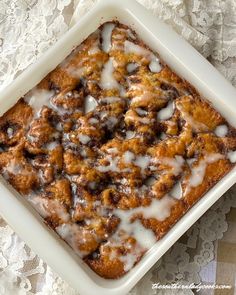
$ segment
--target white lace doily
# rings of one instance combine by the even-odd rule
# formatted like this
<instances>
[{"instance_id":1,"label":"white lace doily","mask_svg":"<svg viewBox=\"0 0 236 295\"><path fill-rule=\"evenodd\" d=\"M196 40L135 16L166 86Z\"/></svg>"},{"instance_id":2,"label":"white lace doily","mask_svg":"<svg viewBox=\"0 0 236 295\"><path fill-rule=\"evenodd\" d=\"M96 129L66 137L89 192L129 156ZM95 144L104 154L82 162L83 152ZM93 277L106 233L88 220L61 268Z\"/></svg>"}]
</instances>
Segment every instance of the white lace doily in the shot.
<instances>
[{"instance_id":1,"label":"white lace doily","mask_svg":"<svg viewBox=\"0 0 236 295\"><path fill-rule=\"evenodd\" d=\"M74 11L73 23L91 8L95 0L0 0L0 90L8 84L47 49L60 38L68 28ZM139 2L163 19L182 35L206 57L236 86L236 4L235 0L139 0ZM225 216L232 206L236 207L236 186L226 193L163 257L148 273L131 292L132 295L156 294L151 288L153 282L170 283L174 282L197 283L201 281L199 273L202 268L214 258L214 241L221 238L223 234L227 229L227 224ZM34 254L4 221L0 217L0 295L78 295L71 287L54 273L38 256ZM161 295L171 295L172 291L157 291ZM191 290L186 290L184 295L193 294Z\"/></svg>"}]
</instances>

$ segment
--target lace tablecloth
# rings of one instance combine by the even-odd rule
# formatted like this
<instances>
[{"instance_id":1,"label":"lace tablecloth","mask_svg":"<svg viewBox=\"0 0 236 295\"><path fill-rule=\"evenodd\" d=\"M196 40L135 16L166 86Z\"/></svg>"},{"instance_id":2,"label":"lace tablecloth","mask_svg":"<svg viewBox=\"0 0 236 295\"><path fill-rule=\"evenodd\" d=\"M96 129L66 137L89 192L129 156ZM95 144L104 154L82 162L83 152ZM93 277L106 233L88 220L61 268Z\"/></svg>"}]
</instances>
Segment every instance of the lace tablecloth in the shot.
<instances>
[{"instance_id":1,"label":"lace tablecloth","mask_svg":"<svg viewBox=\"0 0 236 295\"><path fill-rule=\"evenodd\" d=\"M91 8L95 0L0 0L0 90L7 85L28 66L33 62L65 33L71 25ZM169 24L203 54L236 87L236 0L138 0L142 4ZM223 234L227 229L226 215L232 207L236 207L236 187L234 186L178 241L148 273L130 293L135 295L152 294L177 294L177 291L156 291L151 288L153 282L169 283L180 282L187 284L206 281L206 266L214 260L216 250L217 240L222 238ZM79 295L59 277L36 255L25 244L0 217L0 295ZM194 294L191 290L180 291L180 294Z\"/></svg>"}]
</instances>

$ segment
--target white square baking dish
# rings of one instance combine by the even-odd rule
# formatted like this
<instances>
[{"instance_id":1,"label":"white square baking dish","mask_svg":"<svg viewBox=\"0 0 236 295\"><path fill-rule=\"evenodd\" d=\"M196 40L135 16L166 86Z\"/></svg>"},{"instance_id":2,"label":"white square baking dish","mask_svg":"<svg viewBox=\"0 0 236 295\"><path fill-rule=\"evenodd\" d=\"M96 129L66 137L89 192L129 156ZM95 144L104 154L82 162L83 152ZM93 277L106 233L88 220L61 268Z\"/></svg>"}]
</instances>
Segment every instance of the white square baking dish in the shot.
<instances>
[{"instance_id":1,"label":"white square baking dish","mask_svg":"<svg viewBox=\"0 0 236 295\"><path fill-rule=\"evenodd\" d=\"M8 109L16 103L18 99L32 88L48 73L52 70L78 45L103 22L117 19L122 23L132 27L146 44L159 53L162 58L174 71L194 85L201 94L212 102L213 106L236 128L236 91L198 52L166 25L152 15L134 0L117 1L113 0L101 1L69 31L39 60L22 74L0 94L0 115L4 114ZM97 275L78 257L72 251L65 243L58 238L56 234L45 225L36 211L1 178L0 183L0 213L3 217L21 237L37 253L64 279L82 295L88 295L96 290L96 295L123 295L127 293L190 226L236 182L236 169L233 169L204 196L169 232L148 251L142 259L130 272L120 279L116 280L106 280Z\"/></svg>"}]
</instances>

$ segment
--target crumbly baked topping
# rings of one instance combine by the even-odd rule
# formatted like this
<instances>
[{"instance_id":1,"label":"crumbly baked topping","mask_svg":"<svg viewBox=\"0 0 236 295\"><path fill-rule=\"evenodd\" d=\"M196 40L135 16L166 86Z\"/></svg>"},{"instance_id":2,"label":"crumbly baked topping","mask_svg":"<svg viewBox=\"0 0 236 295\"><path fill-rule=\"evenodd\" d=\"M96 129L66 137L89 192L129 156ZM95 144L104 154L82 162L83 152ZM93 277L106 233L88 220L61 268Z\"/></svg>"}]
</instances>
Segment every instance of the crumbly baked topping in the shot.
<instances>
[{"instance_id":1,"label":"crumbly baked topping","mask_svg":"<svg viewBox=\"0 0 236 295\"><path fill-rule=\"evenodd\" d=\"M236 161L236 130L186 81L177 76L166 64L139 39L135 32L126 26L116 22L110 22L103 25L80 45L54 70L50 73L12 108L0 118L0 171L4 178L33 205L49 226L53 228L94 271L106 278L118 278L131 269L141 258L185 213L200 198L234 166Z\"/></svg>"}]
</instances>

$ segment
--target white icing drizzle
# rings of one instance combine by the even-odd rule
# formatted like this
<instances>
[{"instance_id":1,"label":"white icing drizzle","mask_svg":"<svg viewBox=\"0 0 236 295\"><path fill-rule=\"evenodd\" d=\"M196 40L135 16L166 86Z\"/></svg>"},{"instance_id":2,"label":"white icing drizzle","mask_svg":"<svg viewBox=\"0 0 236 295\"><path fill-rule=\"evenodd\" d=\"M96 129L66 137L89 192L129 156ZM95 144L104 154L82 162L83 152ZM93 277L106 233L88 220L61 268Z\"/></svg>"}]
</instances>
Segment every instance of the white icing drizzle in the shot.
<instances>
[{"instance_id":1,"label":"white icing drizzle","mask_svg":"<svg viewBox=\"0 0 236 295\"><path fill-rule=\"evenodd\" d=\"M113 58L110 58L104 66L103 71L102 69L101 76L100 85L102 89L112 89L116 88L120 90L121 88L121 87L114 77L114 75L113 74L115 69L113 63Z\"/></svg>"},{"instance_id":2,"label":"white icing drizzle","mask_svg":"<svg viewBox=\"0 0 236 295\"><path fill-rule=\"evenodd\" d=\"M129 84L129 87L131 91L144 91L142 92L147 93L151 95L153 95L151 94L156 95L152 92L147 90L147 87L145 86L141 83L133 83L129 81L128 80Z\"/></svg>"},{"instance_id":3,"label":"white icing drizzle","mask_svg":"<svg viewBox=\"0 0 236 295\"><path fill-rule=\"evenodd\" d=\"M182 106L178 104L176 107L177 107L177 108L181 113L181 115L186 122L197 132L206 131L208 130L208 128L204 123L196 121L188 112L185 112Z\"/></svg>"},{"instance_id":4,"label":"white icing drizzle","mask_svg":"<svg viewBox=\"0 0 236 295\"><path fill-rule=\"evenodd\" d=\"M61 224L63 225L59 225L56 229L56 231L62 238L64 240L68 243L81 258L82 258L89 253L84 252L79 249L79 245L87 242L87 237L86 239L87 230L84 229L75 224Z\"/></svg>"},{"instance_id":5,"label":"white icing drizzle","mask_svg":"<svg viewBox=\"0 0 236 295\"><path fill-rule=\"evenodd\" d=\"M151 159L150 157L146 155L142 156L139 155L137 156L133 153L129 151L127 151L123 154L124 162L127 164L133 163L136 166L140 167L140 168L143 173L145 169L149 166Z\"/></svg>"},{"instance_id":6,"label":"white icing drizzle","mask_svg":"<svg viewBox=\"0 0 236 295\"><path fill-rule=\"evenodd\" d=\"M129 210L122 210L118 209L114 210L114 214L120 218L120 223L117 231L114 235L115 240L118 235L116 234L120 231L126 232L130 236L134 237L138 243L141 248L147 250L151 248L156 242L156 238L154 233L149 229L145 228L139 220L131 222L132 217L138 214L142 215L146 219L154 218L160 221L163 221L170 216L172 206L177 202L172 198L166 195L161 199L153 199L150 205L146 207L139 207ZM128 257L128 260L125 258L120 259L125 263L127 270L133 264L129 262L132 257ZM134 253L130 253L130 255L135 255L135 251ZM134 262L136 261L134 258Z\"/></svg>"},{"instance_id":7,"label":"white icing drizzle","mask_svg":"<svg viewBox=\"0 0 236 295\"><path fill-rule=\"evenodd\" d=\"M120 170L117 165L118 163L118 158L113 159L112 156L108 155L106 158L107 161L109 161L109 165L105 166L101 166L101 165L97 167L97 170L101 172L106 172L110 171L115 172L119 172Z\"/></svg>"},{"instance_id":8,"label":"white icing drizzle","mask_svg":"<svg viewBox=\"0 0 236 295\"><path fill-rule=\"evenodd\" d=\"M184 160L182 156L178 156L178 155L174 157L176 158L172 158L164 157L160 158L156 161L159 162L161 164L167 165L173 168L173 171L172 171L174 175L178 175L182 170L182 167L185 161Z\"/></svg>"},{"instance_id":9,"label":"white icing drizzle","mask_svg":"<svg viewBox=\"0 0 236 295\"><path fill-rule=\"evenodd\" d=\"M138 255L135 254L137 253L128 253L125 255L123 255L119 257L119 259L122 263L123 261L124 267L124 271L128 272L131 268L132 269L137 260ZM113 259L116 258L116 253L114 253ZM112 259L112 257L109 258Z\"/></svg>"},{"instance_id":10,"label":"white icing drizzle","mask_svg":"<svg viewBox=\"0 0 236 295\"><path fill-rule=\"evenodd\" d=\"M61 203L58 200L54 199L50 199L44 198L40 196L34 195L29 195L27 198L27 199L33 206L40 215L44 218L46 218L54 214L60 218L63 222L68 222L70 218L68 213Z\"/></svg>"},{"instance_id":11,"label":"white icing drizzle","mask_svg":"<svg viewBox=\"0 0 236 295\"><path fill-rule=\"evenodd\" d=\"M166 133L162 132L161 131L160 138L161 140L165 140L167 137Z\"/></svg>"},{"instance_id":12,"label":"white icing drizzle","mask_svg":"<svg viewBox=\"0 0 236 295\"><path fill-rule=\"evenodd\" d=\"M56 93L54 91L50 91L43 89L39 89L36 87L33 89L25 95L24 100L31 106L34 111L34 118L37 118L40 114L41 109L45 106L61 114L61 115L66 114L71 114L71 111L61 108L63 107L58 107L53 104L53 100L52 102L51 99L55 94ZM66 94L65 98L70 98Z\"/></svg>"},{"instance_id":13,"label":"white icing drizzle","mask_svg":"<svg viewBox=\"0 0 236 295\"><path fill-rule=\"evenodd\" d=\"M140 168L143 173L145 169L149 166L151 159L150 157L146 155L142 156L139 155L137 156L131 152L130 151L126 151L123 155L124 163L129 164L133 164L136 166L140 167ZM100 165L96 168L101 172L106 172L110 171L115 172L119 172L121 171L118 166L119 160L120 162L120 157L115 157L114 159L111 155L107 155L106 158L106 160L110 163L106 166L102 166ZM111 151L112 150L113 154L118 152L116 151L118 150L111 149L108 150L110 153ZM123 170L123 172L128 172L127 168Z\"/></svg>"},{"instance_id":14,"label":"white icing drizzle","mask_svg":"<svg viewBox=\"0 0 236 295\"><path fill-rule=\"evenodd\" d=\"M99 122L99 120L95 118L90 118L89 121L90 124L98 124Z\"/></svg>"},{"instance_id":15,"label":"white icing drizzle","mask_svg":"<svg viewBox=\"0 0 236 295\"><path fill-rule=\"evenodd\" d=\"M87 157L87 153L85 149L81 149L80 151L80 155L85 158Z\"/></svg>"},{"instance_id":16,"label":"white icing drizzle","mask_svg":"<svg viewBox=\"0 0 236 295\"><path fill-rule=\"evenodd\" d=\"M121 34L116 34L115 37L116 40L121 40L125 37Z\"/></svg>"},{"instance_id":17,"label":"white icing drizzle","mask_svg":"<svg viewBox=\"0 0 236 295\"><path fill-rule=\"evenodd\" d=\"M153 165L150 165L149 167L150 171L156 171L157 169L157 167Z\"/></svg>"},{"instance_id":18,"label":"white icing drizzle","mask_svg":"<svg viewBox=\"0 0 236 295\"><path fill-rule=\"evenodd\" d=\"M133 131L128 130L127 132L126 130L126 138L124 139L128 140L131 139L135 137L135 132Z\"/></svg>"},{"instance_id":19,"label":"white icing drizzle","mask_svg":"<svg viewBox=\"0 0 236 295\"><path fill-rule=\"evenodd\" d=\"M124 158L124 162L127 164L133 163L132 162L135 158L135 157L134 153L130 152L131 151L126 151L123 156Z\"/></svg>"},{"instance_id":20,"label":"white icing drizzle","mask_svg":"<svg viewBox=\"0 0 236 295\"><path fill-rule=\"evenodd\" d=\"M119 236L117 235L113 235L112 238L104 245L110 246L112 247L110 252L109 255L109 259L111 260L118 259L123 263L125 271L129 271L134 265L135 264L142 253L142 249L139 244L133 245L127 241L121 240ZM119 246L124 246L128 251L122 255L116 250L116 247L121 247ZM101 248L101 253L103 253L103 245ZM150 239L154 237L150 236L152 237L146 237ZM140 223L141 228L144 226ZM138 223L140 221L135 221L135 223L137 222Z\"/></svg>"},{"instance_id":21,"label":"white icing drizzle","mask_svg":"<svg viewBox=\"0 0 236 295\"><path fill-rule=\"evenodd\" d=\"M190 167L195 161L196 163L197 159L197 158L190 158L186 160L186 161Z\"/></svg>"},{"instance_id":22,"label":"white icing drizzle","mask_svg":"<svg viewBox=\"0 0 236 295\"><path fill-rule=\"evenodd\" d=\"M68 109L64 109L66 108L56 106L53 104L52 108L61 115L67 114L71 115L69 114L72 114L73 111Z\"/></svg>"},{"instance_id":23,"label":"white icing drizzle","mask_svg":"<svg viewBox=\"0 0 236 295\"><path fill-rule=\"evenodd\" d=\"M52 142L47 144L46 144L45 148L50 151L54 150L58 145L59 147L59 143L57 142Z\"/></svg>"},{"instance_id":24,"label":"white icing drizzle","mask_svg":"<svg viewBox=\"0 0 236 295\"><path fill-rule=\"evenodd\" d=\"M224 158L224 155L217 153L212 154L206 155L204 159L200 160L197 166L195 166L191 168L191 175L189 179L188 184L186 189L185 194L188 193L191 188L192 187L196 187L200 185L203 181L204 179L207 166L207 165L218 161L219 160Z\"/></svg>"},{"instance_id":25,"label":"white icing drizzle","mask_svg":"<svg viewBox=\"0 0 236 295\"><path fill-rule=\"evenodd\" d=\"M147 115L147 111L140 108L136 108L136 113L140 115L141 116L146 116Z\"/></svg>"},{"instance_id":26,"label":"white icing drizzle","mask_svg":"<svg viewBox=\"0 0 236 295\"><path fill-rule=\"evenodd\" d=\"M174 112L175 107L174 102L169 102L166 108L163 108L159 111L157 116L159 120L167 120L171 118Z\"/></svg>"},{"instance_id":27,"label":"white icing drizzle","mask_svg":"<svg viewBox=\"0 0 236 295\"><path fill-rule=\"evenodd\" d=\"M135 54L142 56L150 60L149 68L152 72L157 73L161 71L162 69L162 67L158 58L150 51L134 43L127 40L126 40L124 44L124 49L126 54L132 53Z\"/></svg>"},{"instance_id":28,"label":"white icing drizzle","mask_svg":"<svg viewBox=\"0 0 236 295\"><path fill-rule=\"evenodd\" d=\"M84 106L84 113L86 114L92 111L97 107L98 103L94 97L90 95L89 95L85 97Z\"/></svg>"},{"instance_id":29,"label":"white icing drizzle","mask_svg":"<svg viewBox=\"0 0 236 295\"><path fill-rule=\"evenodd\" d=\"M137 241L144 249L148 249L152 247L151 246L155 244L156 240L154 233L149 229L144 228L140 222L141 221L130 222L131 219L134 214L143 213L143 210L145 210L145 207L141 207L143 208L136 208L132 210L127 211L118 209L114 210L114 214L120 218L120 223L117 232L121 230L121 231L125 231L128 235L133 236ZM146 240L144 238L145 236Z\"/></svg>"},{"instance_id":30,"label":"white icing drizzle","mask_svg":"<svg viewBox=\"0 0 236 295\"><path fill-rule=\"evenodd\" d=\"M68 73L70 75L75 78L81 79L80 78L86 73L86 67L79 66L77 67L70 67L67 69L66 70Z\"/></svg>"},{"instance_id":31,"label":"white icing drizzle","mask_svg":"<svg viewBox=\"0 0 236 295\"><path fill-rule=\"evenodd\" d=\"M32 205L36 210L43 218L46 218L51 215L50 214L48 210L48 203L47 199L45 199L39 196L29 196L27 199Z\"/></svg>"},{"instance_id":32,"label":"white icing drizzle","mask_svg":"<svg viewBox=\"0 0 236 295\"><path fill-rule=\"evenodd\" d=\"M99 100L103 103L109 104L118 102L122 100L122 98L118 97L103 97L105 98L102 98Z\"/></svg>"},{"instance_id":33,"label":"white icing drizzle","mask_svg":"<svg viewBox=\"0 0 236 295\"><path fill-rule=\"evenodd\" d=\"M102 111L98 113L99 116L101 120L103 120L108 116L108 112L106 111Z\"/></svg>"},{"instance_id":34,"label":"white icing drizzle","mask_svg":"<svg viewBox=\"0 0 236 295\"><path fill-rule=\"evenodd\" d=\"M118 149L115 147L113 148L111 148L107 149L107 152L113 154L117 154L118 153Z\"/></svg>"},{"instance_id":35,"label":"white icing drizzle","mask_svg":"<svg viewBox=\"0 0 236 295\"><path fill-rule=\"evenodd\" d=\"M226 136L228 132L228 128L227 125L219 125L219 127L218 125L214 131L215 135L219 137L224 137Z\"/></svg>"},{"instance_id":36,"label":"white icing drizzle","mask_svg":"<svg viewBox=\"0 0 236 295\"><path fill-rule=\"evenodd\" d=\"M128 236L132 236L138 242L135 246L125 243L126 249L132 249L132 253L128 251L125 255L119 255L113 248L109 258L111 259L119 259L124 265L124 270L127 271L131 269L137 261L138 257L142 254L143 250L147 250L151 248L156 242L156 237L153 231L144 227L140 220L136 220L133 222L131 222L131 218L140 213L145 219L154 218L160 221L163 221L170 216L172 206L177 202L173 199L167 195L160 199L153 199L150 205L146 207L140 207L129 210L122 210L118 209L114 210L114 214L120 218L120 223L118 229L111 239L107 244L113 246L119 246L123 243L119 236L119 232L127 233Z\"/></svg>"},{"instance_id":37,"label":"white icing drizzle","mask_svg":"<svg viewBox=\"0 0 236 295\"><path fill-rule=\"evenodd\" d=\"M152 230L145 228L139 220L137 220L132 224L133 226L133 234L136 240L142 248L146 249L150 249L156 242L156 238Z\"/></svg>"},{"instance_id":38,"label":"white icing drizzle","mask_svg":"<svg viewBox=\"0 0 236 295\"><path fill-rule=\"evenodd\" d=\"M151 158L149 156L145 155L146 156L137 156L134 162L135 165L140 167L142 171L143 171L149 166Z\"/></svg>"},{"instance_id":39,"label":"white icing drizzle","mask_svg":"<svg viewBox=\"0 0 236 295\"><path fill-rule=\"evenodd\" d=\"M236 163L236 151L229 151L227 155L227 156L231 163Z\"/></svg>"},{"instance_id":40,"label":"white icing drizzle","mask_svg":"<svg viewBox=\"0 0 236 295\"><path fill-rule=\"evenodd\" d=\"M115 117L112 116L108 118L104 124L105 125L107 126L109 130L112 130L117 123L118 123L118 119Z\"/></svg>"},{"instance_id":41,"label":"white icing drizzle","mask_svg":"<svg viewBox=\"0 0 236 295\"><path fill-rule=\"evenodd\" d=\"M163 221L170 216L171 208L171 207L177 202L167 195L160 199L153 199L151 204L147 207L142 207L141 212L144 218L154 218L160 221Z\"/></svg>"},{"instance_id":42,"label":"white icing drizzle","mask_svg":"<svg viewBox=\"0 0 236 295\"><path fill-rule=\"evenodd\" d=\"M144 124L148 124L152 122L153 122L154 119L152 119L145 117L141 117L137 116L136 118L135 116L135 120L136 120ZM126 120L130 120L133 121L134 119L133 115L126 115L125 118Z\"/></svg>"},{"instance_id":43,"label":"white icing drizzle","mask_svg":"<svg viewBox=\"0 0 236 295\"><path fill-rule=\"evenodd\" d=\"M34 89L27 94L24 98L24 99L33 109L36 117L37 116L38 116L43 106L46 106L50 108L54 108L53 107L50 100L54 94L54 92L53 91L49 91L47 90L34 88Z\"/></svg>"},{"instance_id":44,"label":"white icing drizzle","mask_svg":"<svg viewBox=\"0 0 236 295\"><path fill-rule=\"evenodd\" d=\"M23 164L17 163L15 159L13 159L9 161L7 165L3 169L3 173L7 179L9 173L15 175L21 174L22 175L29 175L30 173L24 169L25 168L21 165Z\"/></svg>"},{"instance_id":45,"label":"white icing drizzle","mask_svg":"<svg viewBox=\"0 0 236 295\"><path fill-rule=\"evenodd\" d=\"M128 73L130 73L136 70L139 66L137 63L131 63L127 64L126 70L127 68Z\"/></svg>"},{"instance_id":46,"label":"white icing drizzle","mask_svg":"<svg viewBox=\"0 0 236 295\"><path fill-rule=\"evenodd\" d=\"M89 50L88 52L90 56L91 55L92 55L97 53L101 51L100 50L97 44L94 44Z\"/></svg>"},{"instance_id":47,"label":"white icing drizzle","mask_svg":"<svg viewBox=\"0 0 236 295\"><path fill-rule=\"evenodd\" d=\"M162 69L159 59L155 56L153 55L152 59L149 65L149 70L150 68L151 72L155 73L159 73Z\"/></svg>"},{"instance_id":48,"label":"white icing drizzle","mask_svg":"<svg viewBox=\"0 0 236 295\"><path fill-rule=\"evenodd\" d=\"M60 122L56 124L56 130L61 131L63 131L63 127L62 122Z\"/></svg>"},{"instance_id":49,"label":"white icing drizzle","mask_svg":"<svg viewBox=\"0 0 236 295\"><path fill-rule=\"evenodd\" d=\"M115 26L113 23L106 23L104 26L101 34L102 38L102 47L103 51L108 53L110 50L112 46L111 40L112 38L112 33Z\"/></svg>"},{"instance_id":50,"label":"white icing drizzle","mask_svg":"<svg viewBox=\"0 0 236 295\"><path fill-rule=\"evenodd\" d=\"M7 127L7 134L9 138L12 138L14 133L14 132L13 128L9 127L8 129Z\"/></svg>"},{"instance_id":51,"label":"white icing drizzle","mask_svg":"<svg viewBox=\"0 0 236 295\"><path fill-rule=\"evenodd\" d=\"M74 96L76 98L80 97L79 96L79 95L80 94L76 93L73 95L72 91L67 92L64 96L65 99L68 99Z\"/></svg>"},{"instance_id":52,"label":"white icing drizzle","mask_svg":"<svg viewBox=\"0 0 236 295\"><path fill-rule=\"evenodd\" d=\"M30 136L32 135L27 134L27 140L32 143L36 141L36 137Z\"/></svg>"},{"instance_id":53,"label":"white icing drizzle","mask_svg":"<svg viewBox=\"0 0 236 295\"><path fill-rule=\"evenodd\" d=\"M100 52L99 43L100 39L99 41L99 33L97 30L94 34L95 37L96 35L96 38L92 46L89 48L88 53L90 55L96 54L96 53Z\"/></svg>"},{"instance_id":54,"label":"white icing drizzle","mask_svg":"<svg viewBox=\"0 0 236 295\"><path fill-rule=\"evenodd\" d=\"M154 119L144 118L138 117L138 121L144 124L148 124L154 121Z\"/></svg>"},{"instance_id":55,"label":"white icing drizzle","mask_svg":"<svg viewBox=\"0 0 236 295\"><path fill-rule=\"evenodd\" d=\"M180 200L182 197L182 188L181 183L179 180L173 187L169 193L170 196L176 198L174 199Z\"/></svg>"},{"instance_id":56,"label":"white icing drizzle","mask_svg":"<svg viewBox=\"0 0 236 295\"><path fill-rule=\"evenodd\" d=\"M148 58L148 56L152 53L146 49L134 43L127 40L124 43L124 49L126 54L130 54L131 53L146 57Z\"/></svg>"},{"instance_id":57,"label":"white icing drizzle","mask_svg":"<svg viewBox=\"0 0 236 295\"><path fill-rule=\"evenodd\" d=\"M86 144L92 139L88 136L83 134L79 134L78 136L79 140L82 144Z\"/></svg>"},{"instance_id":58,"label":"white icing drizzle","mask_svg":"<svg viewBox=\"0 0 236 295\"><path fill-rule=\"evenodd\" d=\"M93 190L96 189L97 185L97 184L94 180L93 182L89 182L88 187Z\"/></svg>"},{"instance_id":59,"label":"white icing drizzle","mask_svg":"<svg viewBox=\"0 0 236 295\"><path fill-rule=\"evenodd\" d=\"M134 97L131 102L131 106L136 103L140 102L141 101L145 101L145 100L147 101L153 98L154 99L156 98L156 94L153 93L149 91L144 91L141 95L137 96Z\"/></svg>"}]
</instances>

